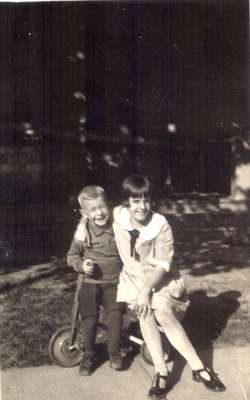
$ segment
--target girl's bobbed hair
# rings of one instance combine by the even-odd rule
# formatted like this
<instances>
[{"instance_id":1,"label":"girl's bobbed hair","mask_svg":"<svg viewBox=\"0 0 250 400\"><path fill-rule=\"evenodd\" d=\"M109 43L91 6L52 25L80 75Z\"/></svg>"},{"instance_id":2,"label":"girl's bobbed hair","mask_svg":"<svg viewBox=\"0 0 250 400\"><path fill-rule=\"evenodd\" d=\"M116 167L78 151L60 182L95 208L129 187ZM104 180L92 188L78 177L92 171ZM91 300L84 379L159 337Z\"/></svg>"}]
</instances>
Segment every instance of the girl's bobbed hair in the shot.
<instances>
[{"instance_id":1,"label":"girl's bobbed hair","mask_svg":"<svg viewBox=\"0 0 250 400\"><path fill-rule=\"evenodd\" d=\"M131 175L124 180L122 184L122 193L124 200L125 201L129 199L129 197L138 198L151 198L152 194L152 187L151 183L147 177L140 175Z\"/></svg>"}]
</instances>

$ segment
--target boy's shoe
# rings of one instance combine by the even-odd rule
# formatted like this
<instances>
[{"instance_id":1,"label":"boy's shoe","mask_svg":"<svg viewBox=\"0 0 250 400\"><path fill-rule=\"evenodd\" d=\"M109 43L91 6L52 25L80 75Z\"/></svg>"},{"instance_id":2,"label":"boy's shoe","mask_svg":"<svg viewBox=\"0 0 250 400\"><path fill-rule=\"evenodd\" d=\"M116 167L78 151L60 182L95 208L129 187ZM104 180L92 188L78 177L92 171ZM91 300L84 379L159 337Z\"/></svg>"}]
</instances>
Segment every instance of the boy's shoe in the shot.
<instances>
[{"instance_id":1,"label":"boy's shoe","mask_svg":"<svg viewBox=\"0 0 250 400\"><path fill-rule=\"evenodd\" d=\"M119 371L123 369L123 361L121 356L118 352L114 352L109 354L110 366L113 369L117 371Z\"/></svg>"},{"instance_id":2,"label":"boy's shoe","mask_svg":"<svg viewBox=\"0 0 250 400\"><path fill-rule=\"evenodd\" d=\"M226 390L226 389L225 385L221 382L216 373L208 368L204 368L204 369L197 370L193 370L192 375L194 381L203 383L207 389L217 392L221 392ZM203 372L207 372L207 375L208 373L210 379L208 380L204 378L201 374Z\"/></svg>"},{"instance_id":3,"label":"boy's shoe","mask_svg":"<svg viewBox=\"0 0 250 400\"><path fill-rule=\"evenodd\" d=\"M148 396L150 399L157 400L161 400L166 398L166 395L168 387L167 381L168 379L168 375L166 376L160 375L160 373L156 373L153 379L152 385L149 391ZM165 381L165 384L163 389L160 385L160 381L161 379Z\"/></svg>"},{"instance_id":4,"label":"boy's shoe","mask_svg":"<svg viewBox=\"0 0 250 400\"><path fill-rule=\"evenodd\" d=\"M82 376L88 376L92 374L94 370L94 361L93 356L87 355L89 354L84 354L80 362L79 369L79 374Z\"/></svg>"}]
</instances>

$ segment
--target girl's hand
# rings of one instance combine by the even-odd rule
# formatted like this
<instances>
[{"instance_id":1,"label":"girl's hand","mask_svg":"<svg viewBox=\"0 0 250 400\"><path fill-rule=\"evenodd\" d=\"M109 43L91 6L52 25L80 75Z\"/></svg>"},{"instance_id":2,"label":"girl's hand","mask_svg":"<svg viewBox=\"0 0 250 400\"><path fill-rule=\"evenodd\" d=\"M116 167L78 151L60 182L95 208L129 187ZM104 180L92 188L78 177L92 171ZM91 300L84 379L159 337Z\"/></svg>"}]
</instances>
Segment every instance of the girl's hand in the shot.
<instances>
[{"instance_id":1,"label":"girl's hand","mask_svg":"<svg viewBox=\"0 0 250 400\"><path fill-rule=\"evenodd\" d=\"M82 264L82 271L87 275L92 275L94 271L94 264L92 260L90 259L86 259Z\"/></svg>"},{"instance_id":2,"label":"girl's hand","mask_svg":"<svg viewBox=\"0 0 250 400\"><path fill-rule=\"evenodd\" d=\"M136 301L135 311L138 317L140 317L144 318L149 314L152 312L151 307L150 300L150 296L151 290L150 290L147 288L142 288L142 289L138 295Z\"/></svg>"},{"instance_id":3,"label":"girl's hand","mask_svg":"<svg viewBox=\"0 0 250 400\"><path fill-rule=\"evenodd\" d=\"M75 239L80 240L78 241L83 241L87 247L91 247L91 235L89 231L88 225L88 221L83 215L77 227L75 234Z\"/></svg>"}]
</instances>

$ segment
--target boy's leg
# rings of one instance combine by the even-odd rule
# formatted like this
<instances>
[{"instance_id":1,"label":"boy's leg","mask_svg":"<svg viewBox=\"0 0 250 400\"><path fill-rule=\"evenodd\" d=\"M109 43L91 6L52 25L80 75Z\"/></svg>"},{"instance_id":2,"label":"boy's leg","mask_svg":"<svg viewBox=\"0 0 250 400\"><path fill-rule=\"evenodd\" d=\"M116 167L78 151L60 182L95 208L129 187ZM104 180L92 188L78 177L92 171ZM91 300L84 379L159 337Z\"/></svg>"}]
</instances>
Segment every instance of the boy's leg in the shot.
<instances>
[{"instance_id":1,"label":"boy's leg","mask_svg":"<svg viewBox=\"0 0 250 400\"><path fill-rule=\"evenodd\" d=\"M97 329L97 322L98 322L96 317L86 317L82 319L80 326L83 337L84 353L89 356L93 358L95 351L95 341Z\"/></svg>"},{"instance_id":2,"label":"boy's leg","mask_svg":"<svg viewBox=\"0 0 250 400\"><path fill-rule=\"evenodd\" d=\"M108 285L103 288L103 305L107 316L108 338L108 350L110 361L110 365L113 369L117 370L121 370L123 366L122 363L122 359L120 355L121 338L122 320L122 316L124 312L125 308L124 303L116 302L116 295L117 289L116 285Z\"/></svg>"},{"instance_id":3,"label":"boy's leg","mask_svg":"<svg viewBox=\"0 0 250 400\"><path fill-rule=\"evenodd\" d=\"M107 313L108 336L108 350L109 354L119 352L121 344L121 338L122 318L122 311L120 310L114 310Z\"/></svg>"},{"instance_id":4,"label":"boy's leg","mask_svg":"<svg viewBox=\"0 0 250 400\"><path fill-rule=\"evenodd\" d=\"M80 364L79 373L85 376L89 375L93 372L94 368L95 341L96 336L99 313L98 294L98 289L96 285L88 284L83 284L81 289L80 289L78 298L79 304L79 310L81 317L81 330L83 337L84 350L84 354Z\"/></svg>"},{"instance_id":5,"label":"boy's leg","mask_svg":"<svg viewBox=\"0 0 250 400\"><path fill-rule=\"evenodd\" d=\"M122 311L120 310L115 310L107 313L108 335L108 350L110 363L110 367L118 371L123 369L123 363L122 358L120 354L121 340L122 317Z\"/></svg>"}]
</instances>

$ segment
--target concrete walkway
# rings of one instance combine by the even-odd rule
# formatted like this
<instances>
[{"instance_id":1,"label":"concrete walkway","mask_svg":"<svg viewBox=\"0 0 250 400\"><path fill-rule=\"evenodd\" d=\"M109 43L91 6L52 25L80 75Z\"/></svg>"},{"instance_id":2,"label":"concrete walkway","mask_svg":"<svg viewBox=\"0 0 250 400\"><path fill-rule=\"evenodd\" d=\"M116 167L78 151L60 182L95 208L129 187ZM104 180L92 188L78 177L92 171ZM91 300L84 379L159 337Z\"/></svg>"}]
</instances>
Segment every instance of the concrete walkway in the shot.
<instances>
[{"instance_id":1,"label":"concrete walkway","mask_svg":"<svg viewBox=\"0 0 250 400\"><path fill-rule=\"evenodd\" d=\"M1 372L2 400L87 400L91 399L98 400L142 400L147 398L147 394L153 374L152 368L143 362L139 354L133 362L127 371L115 372L109 368L108 362L104 363L91 377L79 377L78 368L62 368L55 366L46 366L33 368L13 369ZM188 366L183 364L181 360L176 362L172 376L173 386L167 396L167 400L211 400L217 398L221 400L250 400L250 347L227 347L214 350L213 357L213 363L215 371L219 372L220 377L227 387L227 391L222 393L214 393L209 391L200 383L193 382L191 378L191 372ZM208 359L211 355L206 352L201 354L202 359ZM173 364L168 365L173 369Z\"/></svg>"}]
</instances>

